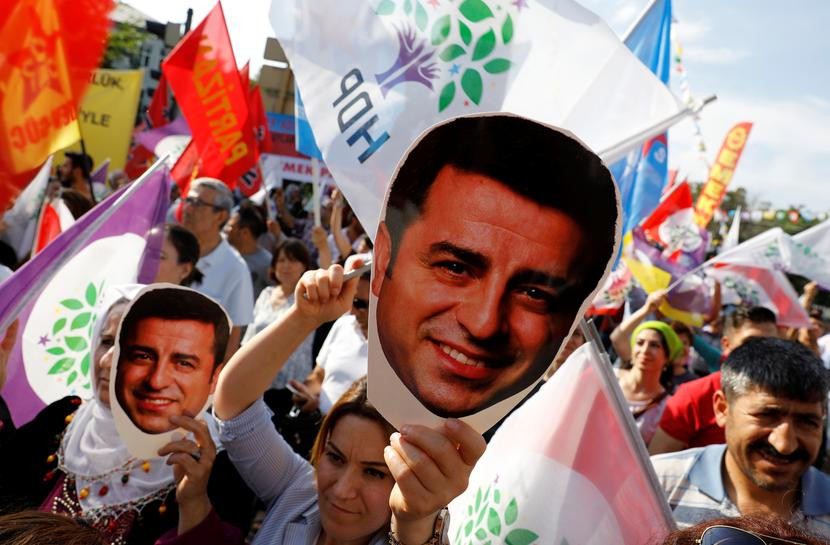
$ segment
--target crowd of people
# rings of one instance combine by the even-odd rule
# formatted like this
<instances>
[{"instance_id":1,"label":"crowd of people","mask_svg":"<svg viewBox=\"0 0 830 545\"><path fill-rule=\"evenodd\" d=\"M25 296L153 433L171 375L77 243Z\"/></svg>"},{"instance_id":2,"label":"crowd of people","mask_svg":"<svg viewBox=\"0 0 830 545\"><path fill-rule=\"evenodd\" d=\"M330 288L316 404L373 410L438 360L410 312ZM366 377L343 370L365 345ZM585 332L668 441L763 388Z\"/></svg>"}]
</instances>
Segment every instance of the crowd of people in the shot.
<instances>
[{"instance_id":1,"label":"crowd of people","mask_svg":"<svg viewBox=\"0 0 830 545\"><path fill-rule=\"evenodd\" d=\"M411 424L396 430L370 403L367 396L370 273L344 280L344 273L372 257L372 241L337 189L324 192L318 225L296 184L271 189L262 203L243 198L218 179L198 178L171 208L162 239L156 282L188 286L218 302L231 320L225 329L214 323L211 359L212 408L202 419L174 415L170 423L190 433L166 444L153 459L136 459L123 444L112 417L109 383L121 317L142 286L109 287L99 302L91 344L93 396L88 402L72 395L49 404L32 421L16 427L0 398L0 539L8 543L43 543L25 536L48 528L53 543L185 544L194 543L440 543L445 535L447 504L465 490L468 476L485 449L485 439L464 422L449 417L438 430ZM667 544L820 544L830 539L830 478L822 470L826 452L830 346L820 314L812 312L812 329L789 331L777 325L775 312L763 307L717 308L704 328L695 329L659 314L666 292L652 292L643 306L618 320L599 320L624 398L652 459L653 468L680 529L661 542ZM59 168L55 191L78 218L125 180L117 175L108 187L95 188L89 179L91 159L71 153ZM175 373L152 372L138 386L149 397L177 389ZM576 328L544 375L545 381L585 339ZM17 331L11 327L0 346L0 386ZM4 247L4 265L15 270L24 261ZM802 302L810 312L818 287L809 283Z\"/></svg>"}]
</instances>

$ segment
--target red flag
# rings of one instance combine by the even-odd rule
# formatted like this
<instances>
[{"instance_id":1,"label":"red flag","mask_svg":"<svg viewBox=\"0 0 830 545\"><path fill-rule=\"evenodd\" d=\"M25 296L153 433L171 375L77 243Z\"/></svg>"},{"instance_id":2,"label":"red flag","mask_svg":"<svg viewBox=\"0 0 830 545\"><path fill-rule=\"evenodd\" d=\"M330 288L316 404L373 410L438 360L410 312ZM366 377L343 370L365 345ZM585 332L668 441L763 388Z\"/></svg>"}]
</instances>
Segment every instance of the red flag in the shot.
<instances>
[{"instance_id":1,"label":"red flag","mask_svg":"<svg viewBox=\"0 0 830 545\"><path fill-rule=\"evenodd\" d=\"M249 90L250 82L249 73L250 69L249 67L250 61L248 61L239 72L240 76L240 80L242 85L243 90L247 91Z\"/></svg>"},{"instance_id":2,"label":"red flag","mask_svg":"<svg viewBox=\"0 0 830 545\"><path fill-rule=\"evenodd\" d=\"M708 239L704 230L700 228L694 219L694 211L691 191L688 184L684 181L676 185L674 189L661 201L651 215L644 220L641 225L643 231L651 241L658 243L662 246L664 255L674 260L681 252L691 256L699 263L703 260Z\"/></svg>"},{"instance_id":3,"label":"red flag","mask_svg":"<svg viewBox=\"0 0 830 545\"><path fill-rule=\"evenodd\" d=\"M182 196L186 196L190 181L195 177L197 172L201 176L200 155L192 139L171 169L171 176L179 187L181 192Z\"/></svg>"},{"instance_id":4,"label":"red flag","mask_svg":"<svg viewBox=\"0 0 830 545\"><path fill-rule=\"evenodd\" d=\"M45 203L43 207L35 236L35 245L33 249L33 255L39 252L48 244L64 231L68 229L76 221L64 202L61 198L57 197L51 201Z\"/></svg>"},{"instance_id":5,"label":"red flag","mask_svg":"<svg viewBox=\"0 0 830 545\"><path fill-rule=\"evenodd\" d=\"M112 0L18 0L4 3L4 8L0 12L0 116L0 210L26 185L49 154L71 143L78 135L76 113L93 71L97 67L105 45L110 24L108 17L113 5Z\"/></svg>"},{"instance_id":6,"label":"red flag","mask_svg":"<svg viewBox=\"0 0 830 545\"><path fill-rule=\"evenodd\" d=\"M167 124L172 121L170 96L168 88L166 76L163 72L151 99L150 103L147 109L147 116L153 129Z\"/></svg>"},{"instance_id":7,"label":"red flag","mask_svg":"<svg viewBox=\"0 0 830 545\"><path fill-rule=\"evenodd\" d=\"M259 84L250 90L249 97L249 128L251 136L249 141L254 153L254 166L241 176L238 182L238 187L244 196L251 196L259 190L263 182L263 177L258 160L266 145L270 140L267 117L264 108Z\"/></svg>"},{"instance_id":8,"label":"red flag","mask_svg":"<svg viewBox=\"0 0 830 545\"><path fill-rule=\"evenodd\" d=\"M179 105L192 131L193 140L201 158L200 175L220 178L233 188L238 178L252 167L255 161L255 156L246 136L246 123L248 119L248 94L242 83L235 61L221 6L218 2L204 20L183 39L163 62L162 67Z\"/></svg>"},{"instance_id":9,"label":"red flag","mask_svg":"<svg viewBox=\"0 0 830 545\"><path fill-rule=\"evenodd\" d=\"M644 445L631 418L617 400L623 396L609 368L605 369L592 345L586 344L576 350L546 384L502 424L473 470L466 491L450 504L449 536L453 543L481 542L534 544L633 545L660 543L673 526L671 514L651 468Z\"/></svg>"}]
</instances>

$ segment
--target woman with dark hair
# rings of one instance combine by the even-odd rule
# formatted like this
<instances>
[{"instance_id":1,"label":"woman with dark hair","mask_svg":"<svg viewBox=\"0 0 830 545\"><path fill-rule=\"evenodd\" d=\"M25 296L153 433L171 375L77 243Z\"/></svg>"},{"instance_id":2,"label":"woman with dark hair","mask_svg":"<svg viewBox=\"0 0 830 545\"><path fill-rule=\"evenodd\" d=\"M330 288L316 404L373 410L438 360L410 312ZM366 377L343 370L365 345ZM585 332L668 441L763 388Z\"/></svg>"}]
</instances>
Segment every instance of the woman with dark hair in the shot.
<instances>
[{"instance_id":1,"label":"woman with dark hair","mask_svg":"<svg viewBox=\"0 0 830 545\"><path fill-rule=\"evenodd\" d=\"M309 251L302 241L290 237L280 245L273 255L269 273L270 278L278 285L265 287L257 299L254 308L254 320L247 329L242 341L243 345L252 339L255 335L280 318L290 309L294 302L294 291L302 274L310 268L311 263ZM310 334L292 353L271 383L271 389L280 390L286 388L286 384L292 379L302 381L310 372L313 364L312 347L314 335Z\"/></svg>"},{"instance_id":2,"label":"woman with dark hair","mask_svg":"<svg viewBox=\"0 0 830 545\"><path fill-rule=\"evenodd\" d=\"M193 283L201 282L203 275L196 267L200 253L199 243L195 235L187 229L177 224L166 224L165 229L165 234L162 244L158 273L155 279L156 283L165 282L178 285L189 286Z\"/></svg>"},{"instance_id":3,"label":"woman with dark hair","mask_svg":"<svg viewBox=\"0 0 830 545\"><path fill-rule=\"evenodd\" d=\"M829 545L826 541L806 533L790 522L773 517L761 517L743 516L736 518L724 518L704 521L693 526L674 531L663 540L653 545Z\"/></svg>"},{"instance_id":4,"label":"woman with dark hair","mask_svg":"<svg viewBox=\"0 0 830 545\"><path fill-rule=\"evenodd\" d=\"M351 308L359 279L344 281L342 268L336 265L327 270L308 271L298 282L294 304L282 318L270 325L237 351L221 373L214 400L214 414L221 420L222 441L238 471L266 505L267 513L253 544L292 543L347 543L362 545L439 543L443 528L442 509L466 488L468 477L485 447L484 439L465 423L449 418L440 430L411 424L390 435L392 429L366 401L365 381L358 382L328 413L313 451L314 466L294 454L273 428L266 407L259 397L291 353L319 324L340 317Z\"/></svg>"}]
</instances>

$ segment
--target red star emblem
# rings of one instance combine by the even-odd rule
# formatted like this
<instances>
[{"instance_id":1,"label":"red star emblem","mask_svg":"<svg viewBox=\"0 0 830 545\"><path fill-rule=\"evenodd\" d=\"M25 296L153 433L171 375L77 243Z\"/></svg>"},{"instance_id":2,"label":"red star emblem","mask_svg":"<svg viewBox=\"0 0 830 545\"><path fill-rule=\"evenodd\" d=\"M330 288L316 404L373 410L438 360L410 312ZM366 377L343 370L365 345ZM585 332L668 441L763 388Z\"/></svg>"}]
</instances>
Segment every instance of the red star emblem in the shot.
<instances>
[{"instance_id":1,"label":"red star emblem","mask_svg":"<svg viewBox=\"0 0 830 545\"><path fill-rule=\"evenodd\" d=\"M27 111L29 107L38 97L44 89L50 88L61 94L64 92L60 81L58 67L58 48L59 32L55 31L48 35L44 31L39 17L34 17L32 26L27 35L21 48L10 55L10 63L19 69L23 81L22 110Z\"/></svg>"}]
</instances>

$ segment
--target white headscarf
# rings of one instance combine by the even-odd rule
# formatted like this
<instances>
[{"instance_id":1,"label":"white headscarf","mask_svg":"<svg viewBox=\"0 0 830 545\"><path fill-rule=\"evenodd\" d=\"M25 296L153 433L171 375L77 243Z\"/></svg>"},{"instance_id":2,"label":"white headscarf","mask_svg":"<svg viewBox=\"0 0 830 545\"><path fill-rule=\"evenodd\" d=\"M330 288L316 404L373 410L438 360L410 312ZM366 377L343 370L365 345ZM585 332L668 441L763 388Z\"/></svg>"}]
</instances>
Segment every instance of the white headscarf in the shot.
<instances>
[{"instance_id":1,"label":"white headscarf","mask_svg":"<svg viewBox=\"0 0 830 545\"><path fill-rule=\"evenodd\" d=\"M98 399L97 386L93 384L94 397L82 405L77 411L62 440L60 454L60 469L74 477L76 490L84 516L94 520L104 516L116 518L130 510L139 510L149 502L165 497L174 485L173 468L165 464L165 457L157 457L147 460L135 460L127 450L116 429L110 409ZM96 308L96 319L90 344L93 361L110 310L116 302L132 299L143 286L133 284L108 288ZM90 380L94 380L95 362L90 368ZM101 490L106 486L106 493L102 495ZM126 482L121 480L128 475Z\"/></svg>"}]
</instances>

